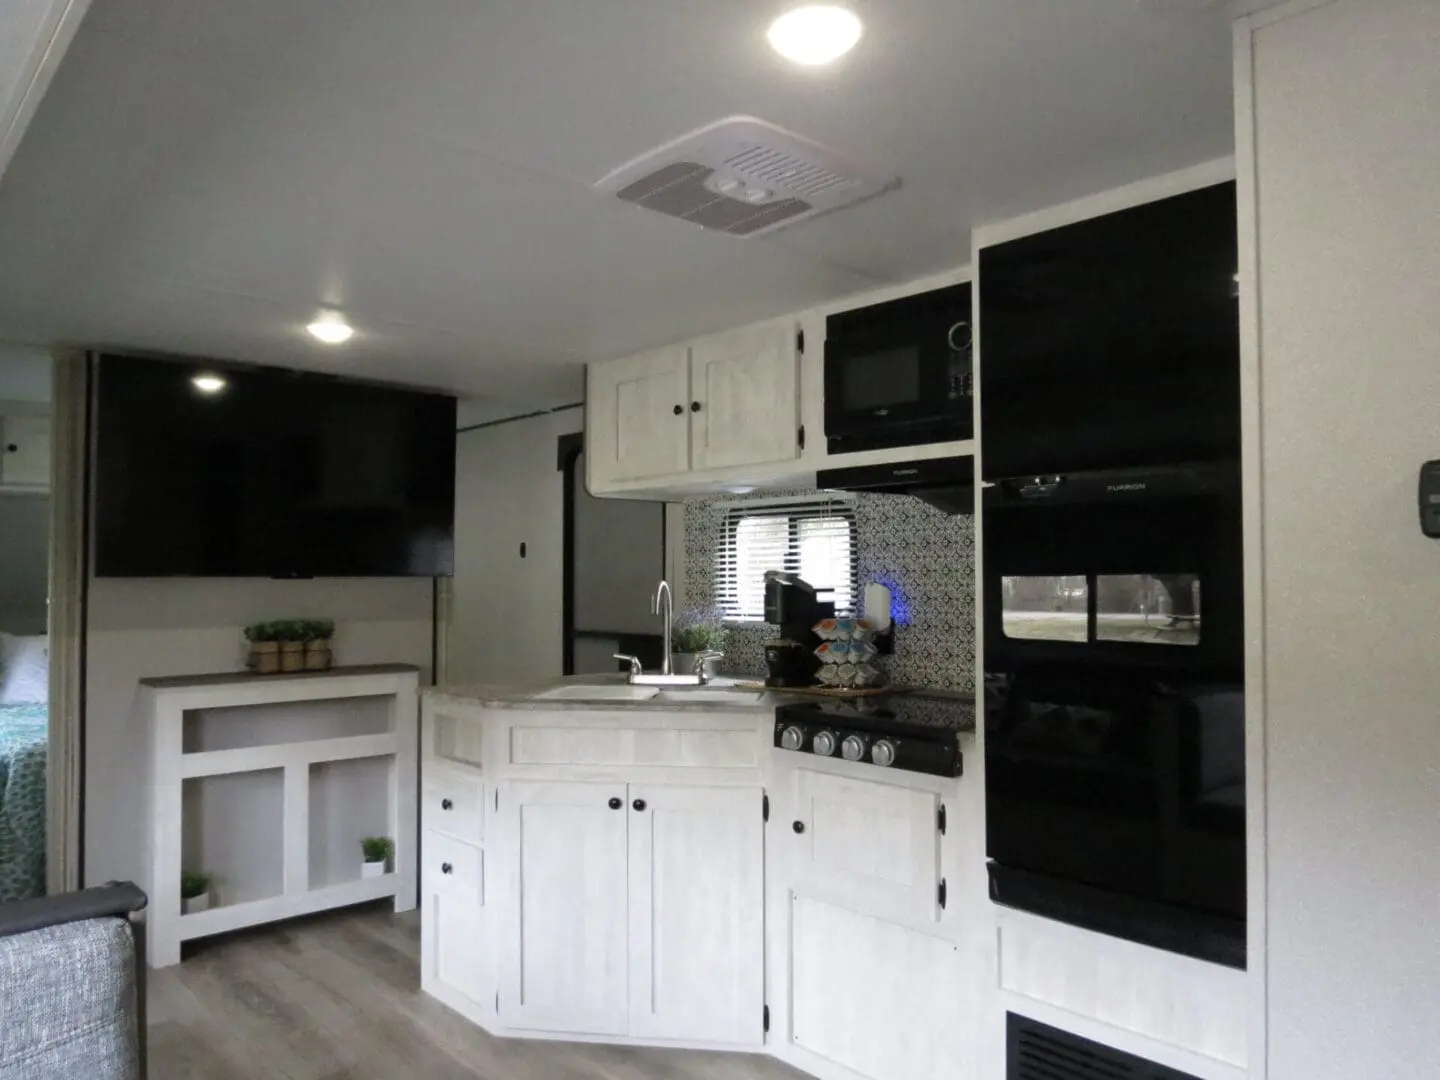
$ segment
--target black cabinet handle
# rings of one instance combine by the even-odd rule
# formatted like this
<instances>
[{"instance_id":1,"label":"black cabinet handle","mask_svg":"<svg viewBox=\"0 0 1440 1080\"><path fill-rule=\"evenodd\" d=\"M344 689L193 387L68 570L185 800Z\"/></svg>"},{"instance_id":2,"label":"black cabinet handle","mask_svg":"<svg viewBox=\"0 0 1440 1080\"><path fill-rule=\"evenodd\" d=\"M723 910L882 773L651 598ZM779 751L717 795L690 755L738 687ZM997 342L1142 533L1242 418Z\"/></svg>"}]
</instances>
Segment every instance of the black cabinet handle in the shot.
<instances>
[{"instance_id":1,"label":"black cabinet handle","mask_svg":"<svg viewBox=\"0 0 1440 1080\"><path fill-rule=\"evenodd\" d=\"M948 891L946 879L942 878L938 887L938 900L939 906L943 911L947 905Z\"/></svg>"},{"instance_id":2,"label":"black cabinet handle","mask_svg":"<svg viewBox=\"0 0 1440 1080\"><path fill-rule=\"evenodd\" d=\"M690 406L691 412L696 413L700 412L702 408L701 403L693 400Z\"/></svg>"},{"instance_id":3,"label":"black cabinet handle","mask_svg":"<svg viewBox=\"0 0 1440 1080\"><path fill-rule=\"evenodd\" d=\"M18 445L11 443L12 444L7 444L6 449L7 453L14 453L18 452Z\"/></svg>"},{"instance_id":4,"label":"black cabinet handle","mask_svg":"<svg viewBox=\"0 0 1440 1080\"><path fill-rule=\"evenodd\" d=\"M441 870L442 874L449 875L453 873L453 867L451 863L445 862L447 863L442 863Z\"/></svg>"},{"instance_id":5,"label":"black cabinet handle","mask_svg":"<svg viewBox=\"0 0 1440 1080\"><path fill-rule=\"evenodd\" d=\"M617 797L612 797L608 803L610 809L615 810L621 809L623 805L623 801Z\"/></svg>"},{"instance_id":6,"label":"black cabinet handle","mask_svg":"<svg viewBox=\"0 0 1440 1080\"><path fill-rule=\"evenodd\" d=\"M674 415L678 416L683 415L684 410L681 404L676 404L673 408Z\"/></svg>"},{"instance_id":7,"label":"black cabinet handle","mask_svg":"<svg viewBox=\"0 0 1440 1080\"><path fill-rule=\"evenodd\" d=\"M642 812L646 810L648 804L642 799L636 799L632 804L634 810L638 812Z\"/></svg>"},{"instance_id":8,"label":"black cabinet handle","mask_svg":"<svg viewBox=\"0 0 1440 1080\"><path fill-rule=\"evenodd\" d=\"M797 820L794 821L792 826L793 830L796 834L804 834L806 827L802 821Z\"/></svg>"},{"instance_id":9,"label":"black cabinet handle","mask_svg":"<svg viewBox=\"0 0 1440 1080\"><path fill-rule=\"evenodd\" d=\"M453 809L453 804L452 800L448 798L444 798L441 802L441 809L445 811L449 811Z\"/></svg>"}]
</instances>

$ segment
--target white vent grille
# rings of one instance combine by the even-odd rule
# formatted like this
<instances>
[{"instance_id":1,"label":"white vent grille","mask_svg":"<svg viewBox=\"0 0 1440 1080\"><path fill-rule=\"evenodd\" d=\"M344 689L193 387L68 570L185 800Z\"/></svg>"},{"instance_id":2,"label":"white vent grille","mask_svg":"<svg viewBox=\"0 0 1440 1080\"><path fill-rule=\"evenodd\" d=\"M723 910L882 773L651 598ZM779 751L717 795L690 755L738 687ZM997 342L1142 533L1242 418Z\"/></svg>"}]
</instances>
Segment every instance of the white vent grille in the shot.
<instances>
[{"instance_id":1,"label":"white vent grille","mask_svg":"<svg viewBox=\"0 0 1440 1080\"><path fill-rule=\"evenodd\" d=\"M741 117L724 120L678 139L617 169L599 182L597 188L615 193L620 199L707 228L738 236L756 235L875 196L898 186L900 181L854 165L815 143L758 120Z\"/></svg>"}]
</instances>

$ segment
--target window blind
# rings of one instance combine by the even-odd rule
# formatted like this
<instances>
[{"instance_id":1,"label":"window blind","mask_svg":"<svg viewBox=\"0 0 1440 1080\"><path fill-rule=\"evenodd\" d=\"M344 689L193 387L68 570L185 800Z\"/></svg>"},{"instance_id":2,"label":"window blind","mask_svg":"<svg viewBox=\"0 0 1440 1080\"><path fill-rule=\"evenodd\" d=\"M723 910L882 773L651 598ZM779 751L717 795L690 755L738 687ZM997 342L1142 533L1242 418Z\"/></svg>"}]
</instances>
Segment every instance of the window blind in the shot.
<instances>
[{"instance_id":1,"label":"window blind","mask_svg":"<svg viewBox=\"0 0 1440 1080\"><path fill-rule=\"evenodd\" d=\"M859 593L854 501L832 495L815 497L736 504L725 511L724 525L715 562L715 596L722 618L733 621L764 621L764 574L771 569L796 573L819 591L832 589L837 615L855 615Z\"/></svg>"}]
</instances>

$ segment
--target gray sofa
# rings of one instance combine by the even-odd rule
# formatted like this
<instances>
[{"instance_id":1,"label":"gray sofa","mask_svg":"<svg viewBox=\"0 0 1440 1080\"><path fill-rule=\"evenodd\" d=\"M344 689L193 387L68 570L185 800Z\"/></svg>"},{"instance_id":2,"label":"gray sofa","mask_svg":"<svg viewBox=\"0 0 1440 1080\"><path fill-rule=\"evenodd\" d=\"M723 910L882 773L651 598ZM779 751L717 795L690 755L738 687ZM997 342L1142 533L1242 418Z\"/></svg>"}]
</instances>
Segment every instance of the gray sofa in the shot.
<instances>
[{"instance_id":1,"label":"gray sofa","mask_svg":"<svg viewBox=\"0 0 1440 1080\"><path fill-rule=\"evenodd\" d=\"M0 1080L142 1080L145 1076L145 1043L144 892L128 882L58 896L0 905Z\"/></svg>"}]
</instances>

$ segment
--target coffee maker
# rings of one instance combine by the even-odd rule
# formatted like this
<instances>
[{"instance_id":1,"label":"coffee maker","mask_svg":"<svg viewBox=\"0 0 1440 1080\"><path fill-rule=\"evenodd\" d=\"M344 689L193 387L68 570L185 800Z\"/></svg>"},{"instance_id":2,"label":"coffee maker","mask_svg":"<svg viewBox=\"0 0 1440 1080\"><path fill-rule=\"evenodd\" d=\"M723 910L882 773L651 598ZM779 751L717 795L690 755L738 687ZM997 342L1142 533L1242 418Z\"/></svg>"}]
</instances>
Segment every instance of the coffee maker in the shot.
<instances>
[{"instance_id":1,"label":"coffee maker","mask_svg":"<svg viewBox=\"0 0 1440 1080\"><path fill-rule=\"evenodd\" d=\"M817 601L815 588L796 575L780 571L768 571L765 576L765 620L779 628L779 638L764 645L768 674L766 685L772 687L803 687L817 684L816 673L822 665L815 652L821 642L812 629L817 622L835 615L834 603Z\"/></svg>"}]
</instances>

